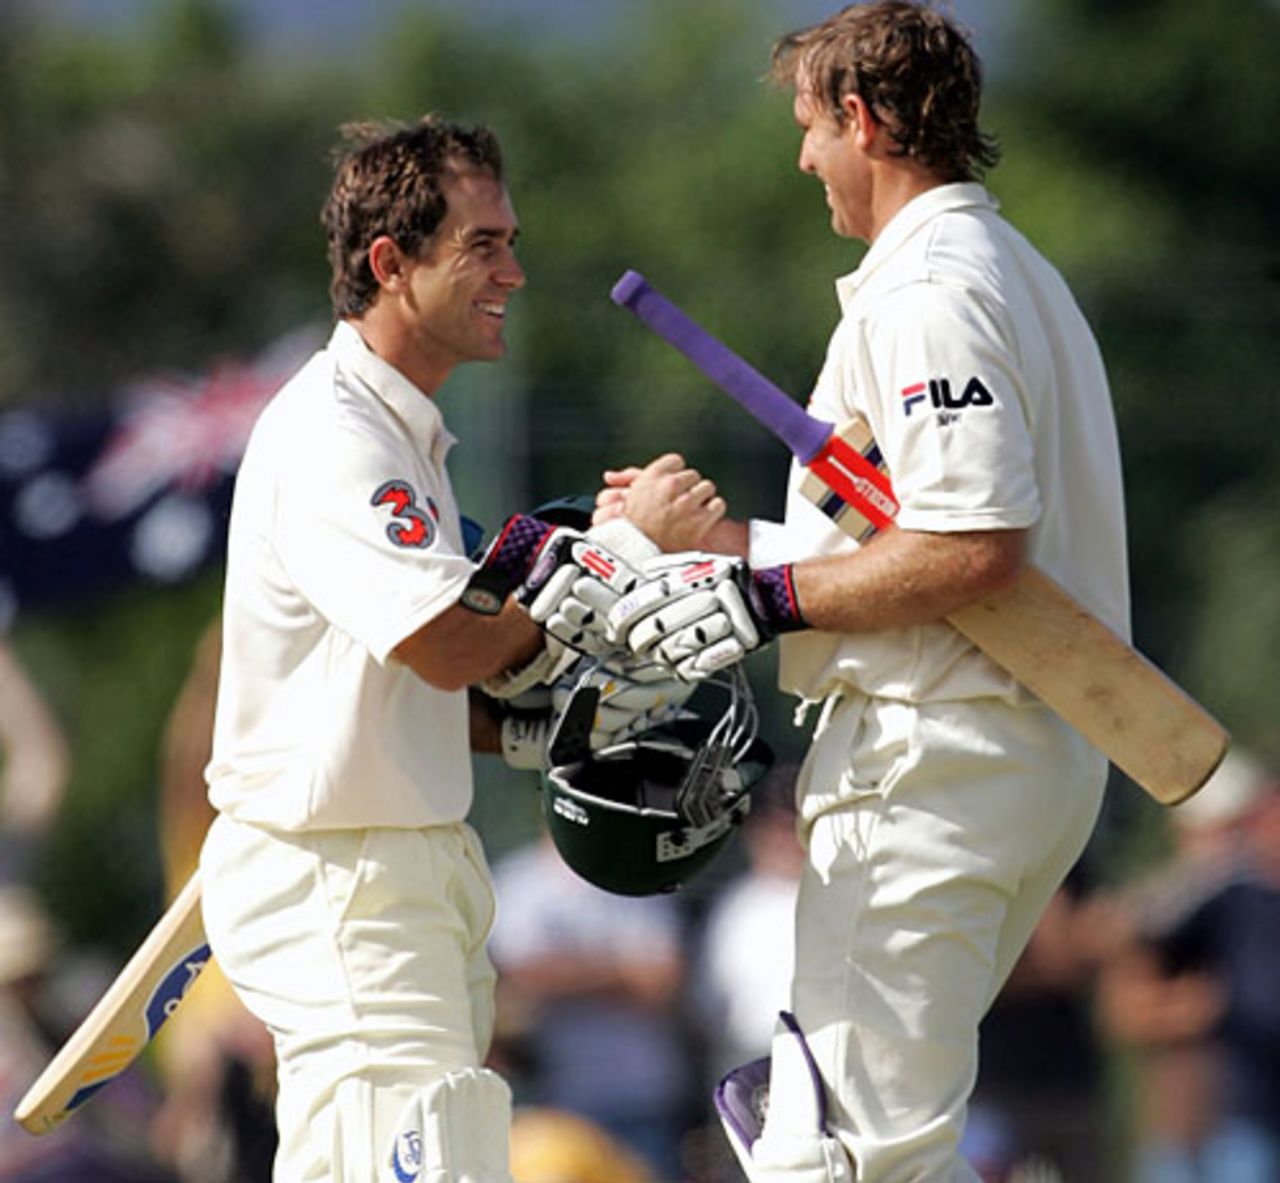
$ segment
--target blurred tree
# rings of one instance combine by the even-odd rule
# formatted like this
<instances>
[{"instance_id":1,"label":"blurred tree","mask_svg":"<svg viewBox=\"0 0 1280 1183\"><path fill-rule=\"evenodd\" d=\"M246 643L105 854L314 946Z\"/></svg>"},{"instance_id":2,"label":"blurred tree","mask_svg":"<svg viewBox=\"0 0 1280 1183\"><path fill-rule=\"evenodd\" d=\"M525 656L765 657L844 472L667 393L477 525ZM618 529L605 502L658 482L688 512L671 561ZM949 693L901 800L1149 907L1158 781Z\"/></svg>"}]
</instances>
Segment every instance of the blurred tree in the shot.
<instances>
[{"instance_id":1,"label":"blurred tree","mask_svg":"<svg viewBox=\"0 0 1280 1183\"><path fill-rule=\"evenodd\" d=\"M4 19L0 88L0 259L0 403L39 398L105 399L122 380L162 366L194 369L225 351L250 349L324 310L323 258L314 251L316 217L327 174L324 155L332 124L345 105L327 84L262 68L225 8L211 0L184 0L157 9L136 40L111 41L73 32L56 33L14 13Z\"/></svg>"},{"instance_id":2,"label":"blurred tree","mask_svg":"<svg viewBox=\"0 0 1280 1183\"><path fill-rule=\"evenodd\" d=\"M1258 603L1257 583L1239 579L1238 564L1265 534L1273 537L1280 508L1273 479L1280 466L1280 405L1273 376L1280 371L1280 209L1274 199L1280 176L1273 131L1280 122L1280 76L1272 61L1280 36L1280 8L1266 0L1247 0L1225 11L1190 0L1048 0L1022 9L1015 58L1021 65L1000 97L1000 111L1018 148L996 185L1011 182L1015 218L1065 266L1099 332L1112 374L1127 469L1137 635L1145 648L1201 692L1245 742L1259 742L1280 726L1244 704L1228 687L1269 685L1280 653L1274 644L1204 645L1202 630L1225 640L1224 627L1205 620L1206 589L1211 589L1213 620L1249 618L1274 637L1277 615Z\"/></svg>"}]
</instances>

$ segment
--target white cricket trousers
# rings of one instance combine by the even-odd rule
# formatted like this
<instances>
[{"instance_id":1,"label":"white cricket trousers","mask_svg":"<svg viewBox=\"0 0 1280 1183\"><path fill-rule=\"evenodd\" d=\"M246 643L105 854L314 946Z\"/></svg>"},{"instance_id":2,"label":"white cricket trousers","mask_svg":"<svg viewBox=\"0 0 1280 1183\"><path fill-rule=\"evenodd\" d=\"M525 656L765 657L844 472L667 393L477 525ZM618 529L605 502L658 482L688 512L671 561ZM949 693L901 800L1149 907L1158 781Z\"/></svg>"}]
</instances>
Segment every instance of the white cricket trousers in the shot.
<instances>
[{"instance_id":1,"label":"white cricket trousers","mask_svg":"<svg viewBox=\"0 0 1280 1183\"><path fill-rule=\"evenodd\" d=\"M956 1150L977 1073L977 1029L1049 900L1083 850L1097 818L1107 771L1105 758L1051 712L1036 704L1019 707L992 700L916 705L848 696L825 713L803 767L798 792L809 858L798 895L793 1010L810 1046L832 1102L827 1124L849 1152L859 1183L956 1183L978 1179ZM771 1083L769 1112L756 1156L793 1162L806 1134L797 1125L812 1108L788 1103L813 1096L806 1077Z\"/></svg>"},{"instance_id":2,"label":"white cricket trousers","mask_svg":"<svg viewBox=\"0 0 1280 1183\"><path fill-rule=\"evenodd\" d=\"M494 972L484 947L494 914L492 883L479 841L466 824L426 828L278 833L218 816L210 829L201 856L204 919L213 954L247 1007L271 1029L277 1055L279 1089L276 1110L280 1139L273 1178L279 1183L350 1183L463 1178L481 1183L509 1183L507 1153L510 1095L503 1081L480 1068L492 1035ZM436 1152L457 1165L445 1173L428 1169Z\"/></svg>"}]
</instances>

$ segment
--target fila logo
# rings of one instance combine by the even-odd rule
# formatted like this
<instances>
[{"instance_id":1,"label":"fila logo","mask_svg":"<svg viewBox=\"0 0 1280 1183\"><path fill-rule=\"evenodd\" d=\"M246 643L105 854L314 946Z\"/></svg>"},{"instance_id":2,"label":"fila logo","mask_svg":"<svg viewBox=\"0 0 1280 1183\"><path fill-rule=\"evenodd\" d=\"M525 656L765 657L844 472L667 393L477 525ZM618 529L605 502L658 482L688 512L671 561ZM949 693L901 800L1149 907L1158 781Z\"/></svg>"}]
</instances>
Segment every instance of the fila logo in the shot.
<instances>
[{"instance_id":1,"label":"fila logo","mask_svg":"<svg viewBox=\"0 0 1280 1183\"><path fill-rule=\"evenodd\" d=\"M909 417L917 406L927 400L937 410L958 410L970 407L992 406L995 400L988 389L976 375L969 380L959 395L954 395L949 378L930 379L927 383L917 383L902 389L904 414Z\"/></svg>"}]
</instances>

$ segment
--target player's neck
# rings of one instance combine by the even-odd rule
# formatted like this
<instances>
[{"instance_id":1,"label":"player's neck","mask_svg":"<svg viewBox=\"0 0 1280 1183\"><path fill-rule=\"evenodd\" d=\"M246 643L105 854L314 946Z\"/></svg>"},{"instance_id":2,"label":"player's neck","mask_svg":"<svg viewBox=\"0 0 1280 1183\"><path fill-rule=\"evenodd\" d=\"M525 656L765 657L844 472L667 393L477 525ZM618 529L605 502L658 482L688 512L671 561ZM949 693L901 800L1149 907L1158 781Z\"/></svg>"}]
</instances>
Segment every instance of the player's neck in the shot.
<instances>
[{"instance_id":1,"label":"player's neck","mask_svg":"<svg viewBox=\"0 0 1280 1183\"><path fill-rule=\"evenodd\" d=\"M351 322L370 350L398 371L429 398L435 395L453 368L452 364L434 363L424 355L412 334L407 332L402 322L375 304L364 316Z\"/></svg>"},{"instance_id":2,"label":"player's neck","mask_svg":"<svg viewBox=\"0 0 1280 1183\"><path fill-rule=\"evenodd\" d=\"M910 161L896 160L882 165L875 171L870 212L870 229L865 241L872 243L895 216L915 198L945 182L934 173Z\"/></svg>"}]
</instances>

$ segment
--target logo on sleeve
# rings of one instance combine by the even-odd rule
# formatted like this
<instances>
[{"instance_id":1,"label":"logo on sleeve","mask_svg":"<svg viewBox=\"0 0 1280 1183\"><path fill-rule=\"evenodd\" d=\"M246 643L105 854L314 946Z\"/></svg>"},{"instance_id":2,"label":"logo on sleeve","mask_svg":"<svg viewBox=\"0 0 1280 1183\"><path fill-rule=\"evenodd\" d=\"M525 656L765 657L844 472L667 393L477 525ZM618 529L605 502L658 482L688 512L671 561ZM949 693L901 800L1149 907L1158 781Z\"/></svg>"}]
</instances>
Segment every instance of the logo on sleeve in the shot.
<instances>
[{"instance_id":1,"label":"logo on sleeve","mask_svg":"<svg viewBox=\"0 0 1280 1183\"><path fill-rule=\"evenodd\" d=\"M981 379L975 376L969 379L959 392L955 392L949 378L935 378L903 387L901 393L904 416L909 417L918 409L927 405L940 412L939 421L945 423L954 422L960 411L972 407L985 407L994 405L994 397Z\"/></svg>"},{"instance_id":2,"label":"logo on sleeve","mask_svg":"<svg viewBox=\"0 0 1280 1183\"><path fill-rule=\"evenodd\" d=\"M397 546L407 548L426 548L432 545L437 535L438 509L430 497L426 498L425 508L419 506L415 492L406 481L392 480L384 483L375 491L371 499L371 505L388 507L391 512L391 521L386 528L387 537Z\"/></svg>"}]
</instances>

